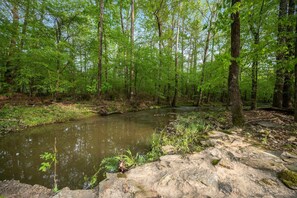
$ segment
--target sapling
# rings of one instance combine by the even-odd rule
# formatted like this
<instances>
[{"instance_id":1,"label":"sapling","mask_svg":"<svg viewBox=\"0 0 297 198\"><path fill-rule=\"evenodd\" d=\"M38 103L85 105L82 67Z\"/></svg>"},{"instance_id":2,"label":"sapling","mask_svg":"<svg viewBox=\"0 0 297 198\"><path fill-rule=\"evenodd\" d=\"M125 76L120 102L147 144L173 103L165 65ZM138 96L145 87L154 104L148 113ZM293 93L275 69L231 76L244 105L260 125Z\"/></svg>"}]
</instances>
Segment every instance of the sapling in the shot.
<instances>
[{"instance_id":1,"label":"sapling","mask_svg":"<svg viewBox=\"0 0 297 198\"><path fill-rule=\"evenodd\" d=\"M55 138L54 149L54 153L46 152L45 152L42 154L40 156L41 159L45 160L45 161L41 163L41 165L39 169L39 171L45 172L49 170L52 166L53 163L54 165L54 186L53 190L54 192L58 192L57 179L57 162L58 164L57 157L57 153L56 140L56 136Z\"/></svg>"}]
</instances>

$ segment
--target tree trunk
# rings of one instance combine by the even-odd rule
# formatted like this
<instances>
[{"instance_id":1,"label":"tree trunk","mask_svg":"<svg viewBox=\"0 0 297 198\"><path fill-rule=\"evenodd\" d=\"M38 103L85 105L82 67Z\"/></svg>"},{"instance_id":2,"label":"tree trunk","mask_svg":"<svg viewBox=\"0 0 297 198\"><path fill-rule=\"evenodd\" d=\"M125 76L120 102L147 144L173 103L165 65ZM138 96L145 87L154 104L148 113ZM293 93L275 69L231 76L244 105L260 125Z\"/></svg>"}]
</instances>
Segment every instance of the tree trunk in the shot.
<instances>
[{"instance_id":1,"label":"tree trunk","mask_svg":"<svg viewBox=\"0 0 297 198\"><path fill-rule=\"evenodd\" d=\"M7 85L8 89L4 90L7 92L11 92L13 87L16 73L17 69L17 66L14 60L17 48L17 42L19 27L19 18L18 9L17 5L13 5L13 7L11 11L12 13L13 18L13 22L12 27L13 25L13 30L11 33L11 38L10 43L8 56L6 64L6 70L4 76L5 83L7 83Z\"/></svg>"},{"instance_id":2,"label":"tree trunk","mask_svg":"<svg viewBox=\"0 0 297 198\"><path fill-rule=\"evenodd\" d=\"M129 77L128 66L126 64L126 58L127 54L125 46L121 49L123 50L123 54L124 60L123 59L122 63L124 67L124 91L127 98L131 97L130 96L129 87L129 83L128 81ZM123 0L120 0L120 14L121 28L123 36L125 36L125 28L124 24L123 9L123 5L122 7Z\"/></svg>"},{"instance_id":3,"label":"tree trunk","mask_svg":"<svg viewBox=\"0 0 297 198\"><path fill-rule=\"evenodd\" d=\"M289 21L293 23L289 23L287 27L287 38L286 43L287 41L288 51L289 51L286 57L287 60L294 57L294 43L293 45L294 40L292 39L294 39L292 35L294 35L294 23L292 19L294 18L295 8L295 0L289 0L289 6L288 13ZM292 86L293 72L291 69L285 68L284 80L283 95L283 108L288 108L292 107L292 95L291 90Z\"/></svg>"},{"instance_id":4,"label":"tree trunk","mask_svg":"<svg viewBox=\"0 0 297 198\"><path fill-rule=\"evenodd\" d=\"M135 76L134 59L134 30L135 10L134 6L135 4L134 0L131 0L131 36L130 40L131 42L131 60L130 77L130 101L133 101L135 96Z\"/></svg>"},{"instance_id":5,"label":"tree trunk","mask_svg":"<svg viewBox=\"0 0 297 198\"><path fill-rule=\"evenodd\" d=\"M240 18L239 11L235 11L237 12L231 14L232 23L231 26L231 55L232 59L231 60L231 64L229 68L229 95L231 108L232 118L232 122L234 126L240 126L244 125L244 118L242 110L242 103L240 95L239 84L238 80L239 74L239 70L238 59L240 55ZM232 0L232 6L236 5L235 4L240 2L242 0Z\"/></svg>"},{"instance_id":6,"label":"tree trunk","mask_svg":"<svg viewBox=\"0 0 297 198\"><path fill-rule=\"evenodd\" d=\"M30 9L30 0L27 0L26 8L25 12L24 23L22 28L22 32L21 45L21 50L23 49L25 41L25 39L27 31L28 21Z\"/></svg>"},{"instance_id":7,"label":"tree trunk","mask_svg":"<svg viewBox=\"0 0 297 198\"><path fill-rule=\"evenodd\" d=\"M178 77L179 79L178 70L178 55L179 33L180 29L179 24L179 16L178 14L177 25L177 29L176 40L175 57L175 81L174 90L174 94L171 104L172 107L175 107L176 106L178 91Z\"/></svg>"},{"instance_id":8,"label":"tree trunk","mask_svg":"<svg viewBox=\"0 0 297 198\"><path fill-rule=\"evenodd\" d=\"M256 53L255 56L253 60L252 67L252 82L251 99L251 110L255 110L257 106L257 96L258 78L258 67L259 63L258 56ZM259 32L256 32L253 34L254 38L254 42L255 46L258 46L260 40L259 36Z\"/></svg>"},{"instance_id":9,"label":"tree trunk","mask_svg":"<svg viewBox=\"0 0 297 198\"><path fill-rule=\"evenodd\" d=\"M98 39L99 43L98 50L98 91L98 97L100 100L102 93L102 68L103 50L103 29L104 5L104 0L100 0L100 11L98 27Z\"/></svg>"},{"instance_id":10,"label":"tree trunk","mask_svg":"<svg viewBox=\"0 0 297 198\"><path fill-rule=\"evenodd\" d=\"M294 121L297 122L297 62L295 65L295 112ZM295 57L297 60L297 37L295 37ZM297 17L296 18L296 24L295 35L297 32ZM296 15L297 16L297 13Z\"/></svg>"},{"instance_id":11,"label":"tree trunk","mask_svg":"<svg viewBox=\"0 0 297 198\"><path fill-rule=\"evenodd\" d=\"M211 17L209 23L208 31L207 33L206 42L204 50L202 66L201 74L200 87L198 93L197 107L198 106L200 106L202 102L203 95L203 91L201 87L204 83L205 73L205 66L207 59L209 47L210 39L212 28L213 13L211 13Z\"/></svg>"},{"instance_id":12,"label":"tree trunk","mask_svg":"<svg viewBox=\"0 0 297 198\"><path fill-rule=\"evenodd\" d=\"M159 43L158 41L159 49L159 65L158 74L157 91L157 104L160 104L160 96L159 96L161 92L161 72L163 63L162 62L162 22L160 18L159 13L161 9L163 4L163 0L161 0L160 5L160 6L154 13L154 14L156 18L158 29Z\"/></svg>"},{"instance_id":13,"label":"tree trunk","mask_svg":"<svg viewBox=\"0 0 297 198\"><path fill-rule=\"evenodd\" d=\"M256 52L257 48L254 53L255 53L253 60L252 67L252 81L251 100L251 110L255 110L257 107L257 94L258 88L257 90L258 84L258 72L259 58L257 50ZM254 41L255 47L257 47L259 45L260 41L260 29L262 25L262 15L264 7L265 0L262 0L262 2L259 14L259 20L254 26L254 21L251 17L249 21L250 25L250 30L252 34Z\"/></svg>"},{"instance_id":14,"label":"tree trunk","mask_svg":"<svg viewBox=\"0 0 297 198\"><path fill-rule=\"evenodd\" d=\"M273 107L283 108L282 107L283 101L283 97L284 77L284 69L282 65L285 57L285 52L282 50L280 50L277 55L276 60L277 60L276 77L274 92L273 101ZM284 35L285 31L285 26L282 21L285 16L286 18L287 10L287 0L280 0L279 11L279 16L278 35L278 45L280 46L284 46L286 42L286 39Z\"/></svg>"}]
</instances>

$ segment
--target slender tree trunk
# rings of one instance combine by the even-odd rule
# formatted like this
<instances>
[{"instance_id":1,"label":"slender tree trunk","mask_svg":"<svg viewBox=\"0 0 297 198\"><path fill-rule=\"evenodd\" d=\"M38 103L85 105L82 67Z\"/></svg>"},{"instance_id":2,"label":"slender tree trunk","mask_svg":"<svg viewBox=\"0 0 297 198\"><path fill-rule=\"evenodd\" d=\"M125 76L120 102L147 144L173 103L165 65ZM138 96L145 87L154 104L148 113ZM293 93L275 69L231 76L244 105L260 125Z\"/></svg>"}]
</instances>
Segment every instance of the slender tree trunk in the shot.
<instances>
[{"instance_id":1,"label":"slender tree trunk","mask_svg":"<svg viewBox=\"0 0 297 198\"><path fill-rule=\"evenodd\" d=\"M197 54L198 56L197 49L197 38L195 37L194 47L193 64L193 75L197 76L196 75L197 71ZM194 83L197 81L194 81L193 88L193 100L195 99L197 92L197 84L199 83ZM195 102L193 103L197 105L197 103Z\"/></svg>"},{"instance_id":2,"label":"slender tree trunk","mask_svg":"<svg viewBox=\"0 0 297 198\"><path fill-rule=\"evenodd\" d=\"M240 18L239 11L236 12L231 14L232 21L231 28L231 64L229 68L229 95L231 107L232 118L232 122L234 126L242 126L244 123L244 118L242 110L242 103L240 95L239 84L239 79L238 81L239 74L239 70L238 59L240 55ZM242 1L240 0L232 0L232 6L233 6L237 3Z\"/></svg>"},{"instance_id":3,"label":"slender tree trunk","mask_svg":"<svg viewBox=\"0 0 297 198\"><path fill-rule=\"evenodd\" d=\"M52 94L53 100L56 100L58 96L58 94L60 87L60 80L61 66L61 62L59 58L59 56L56 60L57 73L57 77L55 87ZM58 52L60 52L60 47L59 45L61 40L62 34L61 26L62 23L60 19L58 18L56 18L56 47Z\"/></svg>"},{"instance_id":4,"label":"slender tree trunk","mask_svg":"<svg viewBox=\"0 0 297 198\"><path fill-rule=\"evenodd\" d=\"M12 27L13 25L13 30L11 33L11 38L10 43L8 56L6 64L6 70L4 76L5 83L7 83L8 87L8 89L4 91L10 92L12 91L12 87L13 87L17 69L17 66L14 60L17 48L17 42L19 27L19 18L18 9L17 5L13 5L13 7L11 11L12 13L13 18L13 22Z\"/></svg>"},{"instance_id":5,"label":"slender tree trunk","mask_svg":"<svg viewBox=\"0 0 297 198\"><path fill-rule=\"evenodd\" d=\"M294 103L295 112L294 121L297 122L297 62L295 65L295 103L294 101L295 105ZM297 60L297 18L296 16L296 21L295 36L295 57Z\"/></svg>"},{"instance_id":6,"label":"slender tree trunk","mask_svg":"<svg viewBox=\"0 0 297 198\"><path fill-rule=\"evenodd\" d=\"M277 60L276 77L274 92L273 101L273 106L275 107L282 108L283 101L283 97L284 77L284 67L282 66L284 58L285 58L285 52L282 50L280 50L277 55L276 60ZM284 34L285 32L285 26L282 21L286 16L287 12L287 0L280 0L279 12L279 16L278 35L278 45L283 47L286 43L286 39Z\"/></svg>"},{"instance_id":7,"label":"slender tree trunk","mask_svg":"<svg viewBox=\"0 0 297 198\"><path fill-rule=\"evenodd\" d=\"M200 106L202 102L203 94L203 92L201 86L203 86L204 82L205 74L205 66L207 59L209 47L211 33L212 27L212 21L213 15L211 12L211 17L210 19L209 26L207 34L205 47L204 50L202 66L201 74L200 87L198 93L197 107L198 106Z\"/></svg>"},{"instance_id":8,"label":"slender tree trunk","mask_svg":"<svg viewBox=\"0 0 297 198\"><path fill-rule=\"evenodd\" d=\"M176 106L178 91L178 77L179 79L178 70L178 55L179 33L180 29L179 24L179 17L178 15L177 24L177 29L176 40L175 57L175 81L174 90L174 94L171 104L172 107L175 107Z\"/></svg>"},{"instance_id":9,"label":"slender tree trunk","mask_svg":"<svg viewBox=\"0 0 297 198\"><path fill-rule=\"evenodd\" d=\"M128 98L130 97L129 84L129 74L128 67L126 63L126 58L127 54L126 49L127 48L123 47L123 55L124 61L123 59L122 63L124 67L124 90L125 94L127 97ZM122 4L123 0L120 0L120 14L121 28L123 36L125 37L125 30L124 21L123 12L123 8Z\"/></svg>"},{"instance_id":10,"label":"slender tree trunk","mask_svg":"<svg viewBox=\"0 0 297 198\"><path fill-rule=\"evenodd\" d=\"M104 34L104 40L103 38L104 42L103 41L104 45L104 51L106 55L104 58L105 62L104 60L105 68L105 83L109 82L108 81L108 60L109 62L108 57L108 49L107 51L108 47L106 34Z\"/></svg>"},{"instance_id":11,"label":"slender tree trunk","mask_svg":"<svg viewBox=\"0 0 297 198\"><path fill-rule=\"evenodd\" d=\"M251 100L251 110L255 110L257 107L257 100L258 82L258 70L259 60L258 51L257 53L255 49L255 52L252 65L252 81ZM252 17L249 21L250 25L250 31L253 37L255 46L257 47L259 45L260 41L260 30L262 23L262 15L264 7L265 0L262 0L261 6L259 14L259 19L256 24Z\"/></svg>"},{"instance_id":12,"label":"slender tree trunk","mask_svg":"<svg viewBox=\"0 0 297 198\"><path fill-rule=\"evenodd\" d=\"M159 96L161 92L161 72L163 63L162 62L162 22L159 15L161 9L163 4L163 0L161 0L160 5L160 6L154 13L157 23L158 29L159 43L158 41L159 49L159 65L158 74L157 91L157 104L160 104L160 96Z\"/></svg>"},{"instance_id":13,"label":"slender tree trunk","mask_svg":"<svg viewBox=\"0 0 297 198\"><path fill-rule=\"evenodd\" d=\"M180 81L179 79L180 83L180 86L181 90L180 90L182 95L184 94L184 90L185 86L184 81L184 75L183 77L184 71L184 49L185 47L184 42L184 38L185 37L181 36L181 53L180 68ZM184 19L182 19L181 30L181 32L184 32Z\"/></svg>"},{"instance_id":14,"label":"slender tree trunk","mask_svg":"<svg viewBox=\"0 0 297 198\"><path fill-rule=\"evenodd\" d=\"M133 0L131 0L131 39L130 37L131 45L131 60L130 77L130 101L133 101L135 96L135 77L134 59L134 30L135 10L134 5L135 7L135 1Z\"/></svg>"},{"instance_id":15,"label":"slender tree trunk","mask_svg":"<svg viewBox=\"0 0 297 198\"><path fill-rule=\"evenodd\" d=\"M25 41L25 39L27 31L28 21L30 9L30 0L27 0L27 3L25 12L24 23L22 28L22 32L21 45L21 50L23 49Z\"/></svg>"},{"instance_id":16,"label":"slender tree trunk","mask_svg":"<svg viewBox=\"0 0 297 198\"><path fill-rule=\"evenodd\" d=\"M257 106L257 96L258 78L258 67L259 63L258 56L256 53L254 59L253 57L252 70L252 82L251 99L251 110L255 110ZM255 32L257 33L253 34L254 38L254 42L255 46L258 46L260 40L259 33L260 32Z\"/></svg>"},{"instance_id":17,"label":"slender tree trunk","mask_svg":"<svg viewBox=\"0 0 297 198\"><path fill-rule=\"evenodd\" d=\"M287 38L286 43L287 41L288 51L289 51L286 57L287 61L288 60L292 57L294 57L294 46L293 41L294 43L294 37L291 35L294 35L294 24L292 19L294 18L295 8L295 0L289 0L289 4L288 15L290 23L288 24L287 29ZM284 80L283 95L283 108L288 108L292 107L292 100L293 102L291 90L293 82L293 72L291 69L285 68Z\"/></svg>"},{"instance_id":18,"label":"slender tree trunk","mask_svg":"<svg viewBox=\"0 0 297 198\"><path fill-rule=\"evenodd\" d=\"M100 100L102 93L102 68L103 50L103 28L104 10L104 0L100 0L100 12L99 16L98 31L98 39L99 43L98 50L98 86L98 97Z\"/></svg>"}]
</instances>

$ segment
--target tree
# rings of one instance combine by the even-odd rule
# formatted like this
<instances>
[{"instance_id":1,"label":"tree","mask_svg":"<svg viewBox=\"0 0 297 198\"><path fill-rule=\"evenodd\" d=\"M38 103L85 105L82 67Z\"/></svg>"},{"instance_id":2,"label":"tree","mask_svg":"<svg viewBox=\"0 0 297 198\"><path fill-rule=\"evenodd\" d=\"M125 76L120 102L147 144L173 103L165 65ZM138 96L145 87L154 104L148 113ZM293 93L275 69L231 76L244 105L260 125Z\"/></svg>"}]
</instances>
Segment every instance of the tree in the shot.
<instances>
[{"instance_id":1,"label":"tree","mask_svg":"<svg viewBox=\"0 0 297 198\"><path fill-rule=\"evenodd\" d=\"M213 25L213 20L216 16L216 12L215 7L216 9L216 3L211 9L210 5L209 0L207 0L207 4L209 5L210 16L207 22L208 23L206 29L207 27L207 34L205 42L205 44L202 61L201 76L200 83L199 87L198 94L197 106L200 106L202 102L203 96L203 91L201 87L203 86L205 79L205 65L207 61L208 54L211 37L212 32L214 28L212 27Z\"/></svg>"},{"instance_id":2,"label":"tree","mask_svg":"<svg viewBox=\"0 0 297 198\"><path fill-rule=\"evenodd\" d=\"M100 0L100 10L98 26L98 39L99 43L98 50L98 98L100 98L102 93L102 68L103 50L103 36L104 32L103 31L104 7L104 0Z\"/></svg>"},{"instance_id":3,"label":"tree","mask_svg":"<svg viewBox=\"0 0 297 198\"><path fill-rule=\"evenodd\" d=\"M159 42L158 40L159 52L159 65L158 74L157 91L157 104L160 104L160 97L159 95L161 91L161 70L163 65L162 62L162 29L162 21L160 15L160 10L162 9L163 3L165 1L161 0L160 3L159 7L154 11L154 15L156 19L158 30Z\"/></svg>"},{"instance_id":4,"label":"tree","mask_svg":"<svg viewBox=\"0 0 297 198\"><path fill-rule=\"evenodd\" d=\"M180 27L180 13L179 11L177 18L177 27L176 38L175 55L175 67L174 72L175 76L174 85L174 93L173 98L171 104L172 107L174 107L176 106L178 91L178 77L179 79L178 70L178 51L179 43ZM179 2L178 4L180 9L182 8L182 3Z\"/></svg>"},{"instance_id":5,"label":"tree","mask_svg":"<svg viewBox=\"0 0 297 198\"><path fill-rule=\"evenodd\" d=\"M274 91L273 102L273 106L275 107L282 108L283 102L283 97L284 77L284 71L283 62L285 58L285 51L281 48L279 49L278 50L276 60L277 60L276 73L276 78ZM278 45L282 47L286 45L286 39L285 35L286 31L286 27L284 23L285 18L287 14L287 0L280 0L279 8L279 12L278 33Z\"/></svg>"},{"instance_id":6,"label":"tree","mask_svg":"<svg viewBox=\"0 0 297 198\"><path fill-rule=\"evenodd\" d=\"M258 76L259 56L257 51L256 51L259 44L260 42L260 31L262 24L263 12L265 0L262 0L261 6L260 8L259 15L257 21L250 13L250 17L249 21L250 31L253 37L255 48L255 53L253 58L252 69L252 82L251 101L251 110L255 110L257 106L257 102L258 82Z\"/></svg>"},{"instance_id":7,"label":"tree","mask_svg":"<svg viewBox=\"0 0 297 198\"><path fill-rule=\"evenodd\" d=\"M295 108L295 112L294 121L297 122L297 62L295 65L295 105L294 103ZM297 58L297 20L296 20L296 24L295 35L295 58ZM295 19L296 18L297 14L296 13Z\"/></svg>"},{"instance_id":8,"label":"tree","mask_svg":"<svg viewBox=\"0 0 297 198\"><path fill-rule=\"evenodd\" d=\"M294 22L295 4L294 0L289 0L288 15L288 23L286 31L286 40L288 51L285 56L285 60L289 63L288 65L290 65L291 59L294 59ZM284 69L284 76L283 95L283 105L282 103L283 108L288 108L292 107L292 97L291 90L292 86L293 70L293 66L291 69L290 66L286 66Z\"/></svg>"},{"instance_id":9,"label":"tree","mask_svg":"<svg viewBox=\"0 0 297 198\"><path fill-rule=\"evenodd\" d=\"M131 0L131 28L130 32L131 52L131 60L130 77L130 101L133 101L136 93L136 85L135 87L136 81L135 76L134 53L134 29L135 11L135 1L133 0Z\"/></svg>"},{"instance_id":10,"label":"tree","mask_svg":"<svg viewBox=\"0 0 297 198\"><path fill-rule=\"evenodd\" d=\"M5 81L7 84L8 89L10 89L9 91L10 93L12 88L15 84L15 80L17 71L19 69L16 62L17 46L17 40L19 32L19 10L18 6L16 2L13 2L13 6L11 11L13 18L12 28L11 35L10 43L7 61L6 64L6 70L4 75L5 79Z\"/></svg>"},{"instance_id":11,"label":"tree","mask_svg":"<svg viewBox=\"0 0 297 198\"><path fill-rule=\"evenodd\" d=\"M242 110L242 105L239 87L239 63L238 65L240 54L240 17L238 7L237 10L231 14L232 23L231 24L231 64L229 68L229 93L231 109L232 117L232 122L234 126L242 126L244 123L244 118ZM233 7L237 6L239 7L241 0L232 0L232 5Z\"/></svg>"}]
</instances>

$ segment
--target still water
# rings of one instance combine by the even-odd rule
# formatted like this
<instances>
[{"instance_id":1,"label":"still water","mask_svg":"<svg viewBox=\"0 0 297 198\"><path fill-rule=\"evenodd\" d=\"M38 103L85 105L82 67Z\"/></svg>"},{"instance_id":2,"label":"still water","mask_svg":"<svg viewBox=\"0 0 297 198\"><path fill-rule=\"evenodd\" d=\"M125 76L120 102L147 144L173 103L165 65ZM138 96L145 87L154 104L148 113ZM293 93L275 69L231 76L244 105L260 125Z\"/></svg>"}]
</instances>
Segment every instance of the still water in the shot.
<instances>
[{"instance_id":1,"label":"still water","mask_svg":"<svg viewBox=\"0 0 297 198\"><path fill-rule=\"evenodd\" d=\"M150 110L133 113L127 113L119 115L111 115L106 117L96 116L83 120L59 124L54 124L32 128L26 130L19 133L8 134L0 139L0 180L9 179L15 179L27 184L39 184L51 188L53 187L53 175L51 171L45 173L38 170L42 161L40 154L47 152L53 152L54 148L54 140L57 139L57 156L58 160L57 169L58 186L60 189L67 186L73 189L79 189L83 188L84 180L85 176L92 176L97 169L102 159L111 155L121 153L124 149L129 149L134 152L144 152L148 150L152 134L159 128L163 128L169 121L175 118L176 113L182 113L196 110L194 107L180 107L178 108L170 108Z\"/></svg>"}]
</instances>

